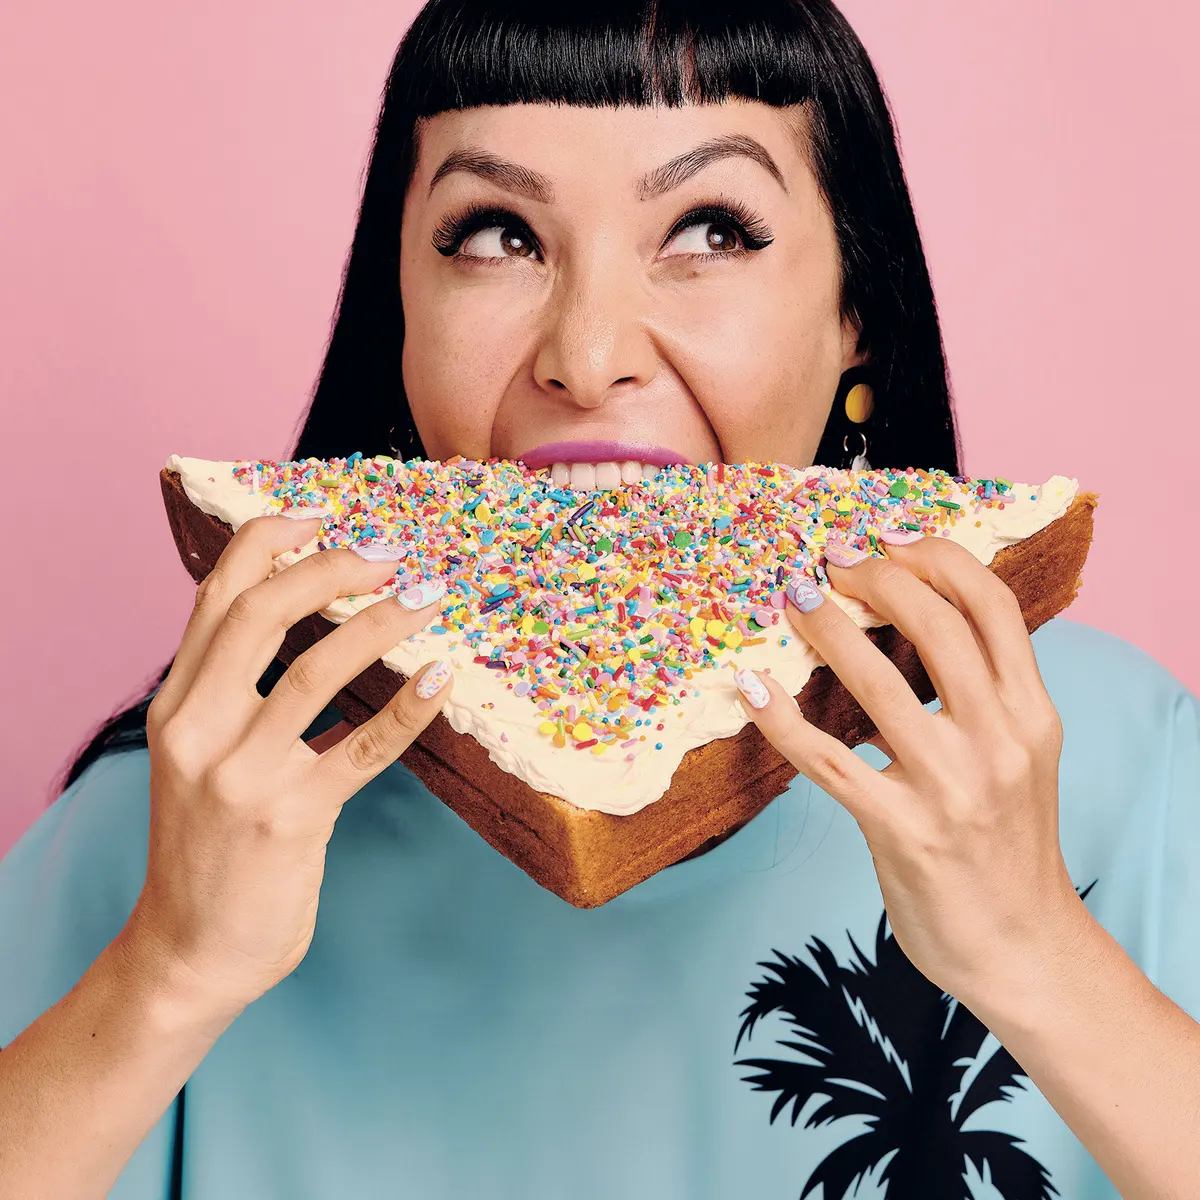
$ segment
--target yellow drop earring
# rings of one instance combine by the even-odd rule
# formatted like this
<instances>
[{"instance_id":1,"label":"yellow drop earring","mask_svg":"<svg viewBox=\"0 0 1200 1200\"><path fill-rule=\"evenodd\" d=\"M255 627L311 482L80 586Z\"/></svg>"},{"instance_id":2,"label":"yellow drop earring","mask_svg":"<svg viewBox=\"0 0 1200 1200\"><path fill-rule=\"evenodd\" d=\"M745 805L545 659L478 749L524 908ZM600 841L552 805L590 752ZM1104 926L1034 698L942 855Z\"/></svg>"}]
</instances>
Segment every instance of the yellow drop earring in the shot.
<instances>
[{"instance_id":1,"label":"yellow drop earring","mask_svg":"<svg viewBox=\"0 0 1200 1200\"><path fill-rule=\"evenodd\" d=\"M845 398L845 409L847 418L856 425L866 422L872 414L874 405L874 397L873 390L870 385L864 382L858 382L851 387Z\"/></svg>"},{"instance_id":2,"label":"yellow drop earring","mask_svg":"<svg viewBox=\"0 0 1200 1200\"><path fill-rule=\"evenodd\" d=\"M868 422L874 411L874 389L864 377L869 374L869 368L859 367L846 372L843 376L842 386L849 385L844 398L844 407L847 420L853 424L861 426ZM862 428L857 430L862 443L860 451L852 458L848 469L852 471L866 471L872 469L867 457L867 437ZM843 435L843 453L849 455L848 441L849 433Z\"/></svg>"}]
</instances>

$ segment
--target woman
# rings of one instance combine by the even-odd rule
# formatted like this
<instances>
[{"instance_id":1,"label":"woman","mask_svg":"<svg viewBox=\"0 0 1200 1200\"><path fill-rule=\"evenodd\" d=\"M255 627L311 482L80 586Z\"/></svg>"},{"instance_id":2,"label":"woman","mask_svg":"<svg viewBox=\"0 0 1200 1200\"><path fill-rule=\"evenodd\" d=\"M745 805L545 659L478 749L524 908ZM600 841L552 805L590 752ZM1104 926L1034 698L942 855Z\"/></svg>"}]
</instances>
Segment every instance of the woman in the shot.
<instances>
[{"instance_id":1,"label":"woman","mask_svg":"<svg viewBox=\"0 0 1200 1200\"><path fill-rule=\"evenodd\" d=\"M1008 590L953 544L923 541L829 570L834 587L865 599L915 640L945 702L925 709L836 605L801 600L787 614L877 719L878 746L853 753L809 727L768 678L746 679L747 712L804 774L796 785L735 834L591 912L570 908L493 851L395 762L447 694L419 695L422 671L383 714L351 733L327 702L351 676L434 615L380 604L353 618L286 671L272 661L283 625L388 578L391 566L330 550L266 581L269 555L295 543L296 525L276 516L244 525L206 582L162 687L99 734L71 772L66 790L0 868L0 1043L0 1194L73 1197L840 1197L868 1177L888 1197L1189 1196L1200 1173L1197 917L1197 702L1166 672L1128 645L1061 619L1028 638ZM550 457L574 487L595 484L600 442L666 446L684 460L832 462L866 444L875 463L958 468L950 402L933 297L886 107L865 51L831 3L766 0L733 16L692 6L632 6L591 17L432 0L403 40L390 76L333 337L295 457L372 452ZM854 425L844 403L851 381L873 384L874 414Z\"/></svg>"}]
</instances>

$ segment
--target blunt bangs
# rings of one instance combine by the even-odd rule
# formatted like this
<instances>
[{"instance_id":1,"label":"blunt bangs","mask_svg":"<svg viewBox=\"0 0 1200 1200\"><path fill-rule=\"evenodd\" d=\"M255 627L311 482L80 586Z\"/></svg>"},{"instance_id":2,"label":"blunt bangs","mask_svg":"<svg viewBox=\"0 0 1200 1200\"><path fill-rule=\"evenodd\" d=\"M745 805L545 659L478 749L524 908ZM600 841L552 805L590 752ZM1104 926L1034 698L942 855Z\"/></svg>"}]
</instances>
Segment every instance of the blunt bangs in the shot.
<instances>
[{"instance_id":1,"label":"blunt bangs","mask_svg":"<svg viewBox=\"0 0 1200 1200\"><path fill-rule=\"evenodd\" d=\"M781 106L803 103L821 91L819 34L805 8L788 0L756 0L736 5L701 5L679 0L629 0L593 6L532 2L500 5L481 0L463 0L459 3L427 5L411 27L402 55L421 67L394 73L393 84L415 84L404 106L417 117L428 117L447 110L519 103L554 103L593 107L716 103L735 97Z\"/></svg>"}]
</instances>

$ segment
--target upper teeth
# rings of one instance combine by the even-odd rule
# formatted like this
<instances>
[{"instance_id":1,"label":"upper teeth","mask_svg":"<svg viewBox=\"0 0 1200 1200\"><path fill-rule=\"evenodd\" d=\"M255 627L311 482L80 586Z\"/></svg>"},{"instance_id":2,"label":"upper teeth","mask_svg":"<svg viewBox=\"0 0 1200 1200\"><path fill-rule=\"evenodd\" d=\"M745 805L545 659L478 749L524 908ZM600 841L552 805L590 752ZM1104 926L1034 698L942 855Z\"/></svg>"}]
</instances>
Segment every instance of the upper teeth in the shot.
<instances>
[{"instance_id":1,"label":"upper teeth","mask_svg":"<svg viewBox=\"0 0 1200 1200\"><path fill-rule=\"evenodd\" d=\"M619 462L608 462L554 463L551 468L551 479L556 487L568 486L576 490L609 489L617 487L622 483L633 483L643 479L652 479L660 469L654 465L631 460Z\"/></svg>"}]
</instances>

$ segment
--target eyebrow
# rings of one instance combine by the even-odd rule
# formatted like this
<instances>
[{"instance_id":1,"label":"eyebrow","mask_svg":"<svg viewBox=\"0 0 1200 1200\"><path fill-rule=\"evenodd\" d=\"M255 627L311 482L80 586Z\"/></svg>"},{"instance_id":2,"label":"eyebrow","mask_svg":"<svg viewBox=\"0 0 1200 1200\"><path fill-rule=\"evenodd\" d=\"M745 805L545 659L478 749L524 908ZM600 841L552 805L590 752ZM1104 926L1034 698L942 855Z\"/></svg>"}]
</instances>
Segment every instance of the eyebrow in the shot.
<instances>
[{"instance_id":1,"label":"eyebrow","mask_svg":"<svg viewBox=\"0 0 1200 1200\"><path fill-rule=\"evenodd\" d=\"M642 200L654 199L679 186L711 163L730 157L743 157L758 163L788 192L782 174L769 152L755 138L742 134L729 134L714 137L679 155L641 177L636 184L636 191ZM463 172L477 176L503 189L542 203L553 203L553 184L545 175L476 147L465 147L450 152L434 173L429 188L430 195L438 182L452 173Z\"/></svg>"}]
</instances>

